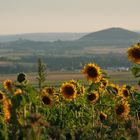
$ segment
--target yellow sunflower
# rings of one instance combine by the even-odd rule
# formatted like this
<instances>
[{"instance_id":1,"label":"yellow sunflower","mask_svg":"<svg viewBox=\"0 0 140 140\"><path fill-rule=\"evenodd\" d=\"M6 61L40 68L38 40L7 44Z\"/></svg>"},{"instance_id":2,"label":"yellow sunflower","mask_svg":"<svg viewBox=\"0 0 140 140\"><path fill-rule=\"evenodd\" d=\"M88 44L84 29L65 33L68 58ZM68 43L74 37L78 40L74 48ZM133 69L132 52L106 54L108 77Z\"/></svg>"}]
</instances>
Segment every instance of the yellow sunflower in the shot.
<instances>
[{"instance_id":1,"label":"yellow sunflower","mask_svg":"<svg viewBox=\"0 0 140 140\"><path fill-rule=\"evenodd\" d=\"M115 95L118 95L120 91L120 89L118 85L116 84L110 84L110 85L112 89L113 93L115 93Z\"/></svg>"},{"instance_id":2,"label":"yellow sunflower","mask_svg":"<svg viewBox=\"0 0 140 140\"><path fill-rule=\"evenodd\" d=\"M101 75L101 71L100 67L99 67L95 64L90 63L86 65L85 64L83 71L82 70L83 74L85 74L87 78L90 82L99 82L102 76Z\"/></svg>"},{"instance_id":3,"label":"yellow sunflower","mask_svg":"<svg viewBox=\"0 0 140 140\"><path fill-rule=\"evenodd\" d=\"M51 105L52 103L52 98L46 95L44 95L43 94L42 99L43 104L47 105Z\"/></svg>"},{"instance_id":4,"label":"yellow sunflower","mask_svg":"<svg viewBox=\"0 0 140 140\"><path fill-rule=\"evenodd\" d=\"M3 84L3 85L5 89L5 90L10 91L13 89L13 85L12 80L5 80Z\"/></svg>"},{"instance_id":5,"label":"yellow sunflower","mask_svg":"<svg viewBox=\"0 0 140 140\"><path fill-rule=\"evenodd\" d=\"M119 96L123 97L124 99L128 99L130 95L130 93L128 89L127 90L126 86L123 86L119 94Z\"/></svg>"},{"instance_id":6,"label":"yellow sunflower","mask_svg":"<svg viewBox=\"0 0 140 140\"><path fill-rule=\"evenodd\" d=\"M11 100L9 99L7 99L3 101L3 106L4 118L6 122L10 120L11 118Z\"/></svg>"},{"instance_id":7,"label":"yellow sunflower","mask_svg":"<svg viewBox=\"0 0 140 140\"><path fill-rule=\"evenodd\" d=\"M48 96L53 96L55 93L56 92L54 88L52 87L46 87L44 88L43 88L42 92L45 94L50 95Z\"/></svg>"},{"instance_id":8,"label":"yellow sunflower","mask_svg":"<svg viewBox=\"0 0 140 140\"><path fill-rule=\"evenodd\" d=\"M101 121L103 121L107 120L107 115L105 113L101 112L99 117Z\"/></svg>"},{"instance_id":9,"label":"yellow sunflower","mask_svg":"<svg viewBox=\"0 0 140 140\"><path fill-rule=\"evenodd\" d=\"M123 101L122 102L122 103L116 106L116 111L115 109L116 113L117 116L119 117L117 118L126 119L128 118L128 115L130 111L130 107L128 103L129 102Z\"/></svg>"},{"instance_id":10,"label":"yellow sunflower","mask_svg":"<svg viewBox=\"0 0 140 140\"><path fill-rule=\"evenodd\" d=\"M105 89L109 84L108 80L102 77L100 81L101 83L100 87L101 91Z\"/></svg>"},{"instance_id":11,"label":"yellow sunflower","mask_svg":"<svg viewBox=\"0 0 140 140\"><path fill-rule=\"evenodd\" d=\"M60 89L60 91L63 97L65 97L67 99L72 99L76 98L76 94L77 92L76 87L72 84L67 82L63 84L62 85Z\"/></svg>"},{"instance_id":12,"label":"yellow sunflower","mask_svg":"<svg viewBox=\"0 0 140 140\"><path fill-rule=\"evenodd\" d=\"M128 59L134 63L139 64L140 64L140 43L138 43L133 45L132 44L131 48L128 49Z\"/></svg>"},{"instance_id":13,"label":"yellow sunflower","mask_svg":"<svg viewBox=\"0 0 140 140\"><path fill-rule=\"evenodd\" d=\"M98 102L99 96L99 95L97 91L95 91L89 94L87 94L87 98L90 103L96 103L97 100Z\"/></svg>"},{"instance_id":14,"label":"yellow sunflower","mask_svg":"<svg viewBox=\"0 0 140 140\"><path fill-rule=\"evenodd\" d=\"M23 93L24 92L20 89L16 89L16 92L15 90L14 95L19 95Z\"/></svg>"},{"instance_id":15,"label":"yellow sunflower","mask_svg":"<svg viewBox=\"0 0 140 140\"><path fill-rule=\"evenodd\" d=\"M0 89L0 102L4 100L5 99L5 95Z\"/></svg>"}]
</instances>

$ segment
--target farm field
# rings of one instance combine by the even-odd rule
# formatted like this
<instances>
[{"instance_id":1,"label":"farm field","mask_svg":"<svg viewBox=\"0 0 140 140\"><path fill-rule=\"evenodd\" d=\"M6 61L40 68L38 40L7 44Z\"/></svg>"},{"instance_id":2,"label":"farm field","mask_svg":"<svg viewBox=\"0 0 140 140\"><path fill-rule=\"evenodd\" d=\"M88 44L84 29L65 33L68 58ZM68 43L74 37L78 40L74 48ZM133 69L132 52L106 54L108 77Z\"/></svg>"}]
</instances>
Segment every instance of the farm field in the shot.
<instances>
[{"instance_id":1,"label":"farm field","mask_svg":"<svg viewBox=\"0 0 140 140\"><path fill-rule=\"evenodd\" d=\"M79 72L49 72L48 74L47 72L46 80L46 84L52 86L56 87L60 86L63 82L68 81L72 79L77 80L84 80L85 78L83 74ZM135 85L137 84L137 81L134 77L130 71L120 71L110 70L106 70L108 71L104 71L108 74L109 80L111 82L116 83L120 85L126 84ZM0 83L2 84L4 80L9 79L14 80L12 81L16 80L17 75L15 74L0 74ZM34 84L35 86L37 83L37 73L27 73L28 81L29 79L30 83Z\"/></svg>"}]
</instances>

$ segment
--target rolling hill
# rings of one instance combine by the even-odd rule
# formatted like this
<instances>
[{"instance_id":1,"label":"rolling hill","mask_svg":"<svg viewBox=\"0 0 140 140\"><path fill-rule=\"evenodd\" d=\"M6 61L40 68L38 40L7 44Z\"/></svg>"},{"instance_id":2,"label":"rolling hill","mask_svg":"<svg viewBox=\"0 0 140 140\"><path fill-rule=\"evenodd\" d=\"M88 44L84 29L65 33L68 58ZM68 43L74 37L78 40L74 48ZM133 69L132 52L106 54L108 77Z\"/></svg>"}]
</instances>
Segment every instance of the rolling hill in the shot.
<instances>
[{"instance_id":1,"label":"rolling hill","mask_svg":"<svg viewBox=\"0 0 140 140\"><path fill-rule=\"evenodd\" d=\"M3 73L9 72L8 73L14 72L25 71L31 72L29 71L36 71L36 60L41 56L44 60L45 63L47 63L50 70L73 70L80 69L85 63L94 62L107 69L117 67L129 67L130 65L127 58L127 48L131 46L131 45L140 41L140 34L135 32L120 28L111 28L87 34L78 39L74 40L66 40L68 41L57 40L52 42L48 41L35 41L27 39L19 39L14 41L6 42L0 42L0 61L1 63L0 68L0 72Z\"/></svg>"}]
</instances>

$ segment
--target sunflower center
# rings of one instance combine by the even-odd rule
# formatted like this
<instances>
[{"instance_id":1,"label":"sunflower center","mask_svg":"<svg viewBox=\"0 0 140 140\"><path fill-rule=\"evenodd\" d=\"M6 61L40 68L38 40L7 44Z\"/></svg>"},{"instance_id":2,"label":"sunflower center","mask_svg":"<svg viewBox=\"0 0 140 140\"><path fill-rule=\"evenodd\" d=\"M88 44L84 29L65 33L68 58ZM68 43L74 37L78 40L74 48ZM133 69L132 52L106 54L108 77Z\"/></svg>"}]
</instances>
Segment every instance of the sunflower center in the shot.
<instances>
[{"instance_id":1,"label":"sunflower center","mask_svg":"<svg viewBox=\"0 0 140 140\"><path fill-rule=\"evenodd\" d=\"M74 90L73 87L69 86L67 86L66 88L65 86L64 92L68 95L72 96L74 94Z\"/></svg>"},{"instance_id":2,"label":"sunflower center","mask_svg":"<svg viewBox=\"0 0 140 140\"><path fill-rule=\"evenodd\" d=\"M127 90L123 90L123 95L126 97L128 97L128 91Z\"/></svg>"},{"instance_id":3,"label":"sunflower center","mask_svg":"<svg viewBox=\"0 0 140 140\"><path fill-rule=\"evenodd\" d=\"M140 49L134 49L133 52L132 52L134 57L138 59L140 59Z\"/></svg>"},{"instance_id":4,"label":"sunflower center","mask_svg":"<svg viewBox=\"0 0 140 140\"><path fill-rule=\"evenodd\" d=\"M20 73L17 78L17 81L21 83L26 80L26 75L24 73Z\"/></svg>"},{"instance_id":5,"label":"sunflower center","mask_svg":"<svg viewBox=\"0 0 140 140\"><path fill-rule=\"evenodd\" d=\"M42 99L43 103L47 105L49 105L51 102L50 98L46 96L45 95Z\"/></svg>"},{"instance_id":6,"label":"sunflower center","mask_svg":"<svg viewBox=\"0 0 140 140\"><path fill-rule=\"evenodd\" d=\"M97 69L94 67L89 67L87 70L87 72L90 78L91 77L97 77L98 75Z\"/></svg>"},{"instance_id":7,"label":"sunflower center","mask_svg":"<svg viewBox=\"0 0 140 140\"><path fill-rule=\"evenodd\" d=\"M90 94L87 96L89 101L92 101L96 99L96 95L94 94Z\"/></svg>"},{"instance_id":8,"label":"sunflower center","mask_svg":"<svg viewBox=\"0 0 140 140\"><path fill-rule=\"evenodd\" d=\"M0 100L4 99L3 98L3 96L0 92Z\"/></svg>"},{"instance_id":9,"label":"sunflower center","mask_svg":"<svg viewBox=\"0 0 140 140\"><path fill-rule=\"evenodd\" d=\"M123 105L122 105L118 106L118 108L116 110L116 114L121 115L124 111L125 109Z\"/></svg>"}]
</instances>

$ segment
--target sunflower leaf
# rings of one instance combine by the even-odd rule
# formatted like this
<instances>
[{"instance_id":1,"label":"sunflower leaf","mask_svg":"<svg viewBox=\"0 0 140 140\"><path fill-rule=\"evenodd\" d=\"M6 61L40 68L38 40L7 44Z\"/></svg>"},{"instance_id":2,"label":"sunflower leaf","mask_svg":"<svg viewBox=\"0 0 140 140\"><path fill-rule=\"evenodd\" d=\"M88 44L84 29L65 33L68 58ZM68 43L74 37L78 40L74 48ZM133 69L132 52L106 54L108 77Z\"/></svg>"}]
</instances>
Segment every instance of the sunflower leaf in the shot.
<instances>
[{"instance_id":1,"label":"sunflower leaf","mask_svg":"<svg viewBox=\"0 0 140 140\"><path fill-rule=\"evenodd\" d=\"M137 78L138 77L140 77L140 67L139 67L135 65L136 66L133 66L131 70L133 75Z\"/></svg>"}]
</instances>

